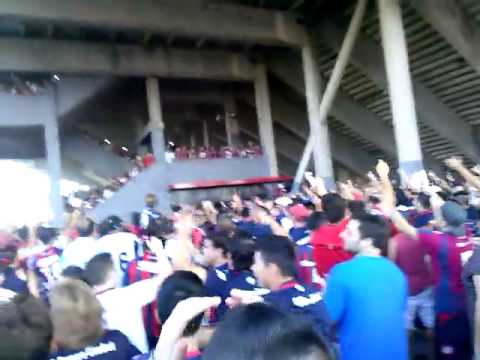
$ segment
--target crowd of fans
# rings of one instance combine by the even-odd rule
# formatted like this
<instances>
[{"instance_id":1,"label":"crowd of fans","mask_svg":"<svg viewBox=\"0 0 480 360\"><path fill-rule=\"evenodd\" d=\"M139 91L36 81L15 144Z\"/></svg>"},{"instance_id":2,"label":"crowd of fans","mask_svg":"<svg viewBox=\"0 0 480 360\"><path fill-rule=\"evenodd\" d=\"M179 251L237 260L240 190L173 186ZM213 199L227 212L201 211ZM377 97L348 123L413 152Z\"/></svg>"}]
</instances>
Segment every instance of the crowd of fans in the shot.
<instances>
[{"instance_id":1,"label":"crowd of fans","mask_svg":"<svg viewBox=\"0 0 480 360\"><path fill-rule=\"evenodd\" d=\"M157 211L157 198L148 194L144 209L134 215L128 224L113 214L98 225L79 214L66 229L54 229L42 224L32 230L25 228L0 233L0 359L102 360L115 359L200 359L207 360L336 359L403 360L417 355L413 340L420 334L425 344L424 359L472 359L480 354L480 249L477 245L480 178L457 158L445 161L453 174L444 180L432 173L421 172L395 180L387 164L381 160L364 184L342 183L336 192L328 192L320 179L308 176L300 194L272 194L262 190L250 198L236 193L228 203L205 201L194 207L177 203L168 216Z\"/></svg>"},{"instance_id":2,"label":"crowd of fans","mask_svg":"<svg viewBox=\"0 0 480 360\"><path fill-rule=\"evenodd\" d=\"M202 146L195 148L189 148L185 146L179 147L174 150L174 159L182 160L191 159L214 159L221 158L225 159L238 158L254 158L262 156L262 150L260 146L255 144L252 142L248 142L248 144L244 146L225 146L218 148L210 146L211 147Z\"/></svg>"}]
</instances>

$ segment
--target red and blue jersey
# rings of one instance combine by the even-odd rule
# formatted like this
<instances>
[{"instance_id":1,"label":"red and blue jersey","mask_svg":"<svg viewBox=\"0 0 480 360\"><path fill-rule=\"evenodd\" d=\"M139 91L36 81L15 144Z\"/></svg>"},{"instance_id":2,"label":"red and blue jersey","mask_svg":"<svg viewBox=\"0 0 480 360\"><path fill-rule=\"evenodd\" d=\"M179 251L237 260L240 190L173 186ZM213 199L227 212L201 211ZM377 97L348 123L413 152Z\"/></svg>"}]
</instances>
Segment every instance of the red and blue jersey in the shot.
<instances>
[{"instance_id":1,"label":"red and blue jersey","mask_svg":"<svg viewBox=\"0 0 480 360\"><path fill-rule=\"evenodd\" d=\"M155 348L157 342L160 334L161 324L158 322L156 314L156 303L152 302L142 308L142 315L147 337L148 344L150 349ZM129 263L126 271L124 285L129 285L147 279L153 278L155 274L145 271L139 270L139 263L146 262L157 263L156 258L151 252L146 252L138 259L134 260Z\"/></svg>"},{"instance_id":2,"label":"red and blue jersey","mask_svg":"<svg viewBox=\"0 0 480 360\"><path fill-rule=\"evenodd\" d=\"M442 313L454 313L465 309L465 298L464 289L461 277L463 265L473 253L473 245L468 236L457 237L447 233L435 231L420 231L418 235L421 244L425 249L431 258L432 272L435 289L435 309L437 314Z\"/></svg>"},{"instance_id":3,"label":"red and blue jersey","mask_svg":"<svg viewBox=\"0 0 480 360\"><path fill-rule=\"evenodd\" d=\"M37 284L40 297L45 301L48 302L48 295L49 291L59 278L60 278L62 270L60 262L62 252L63 251L53 246L49 245L42 251L28 258L27 263L28 269L33 272L37 280Z\"/></svg>"},{"instance_id":4,"label":"red and blue jersey","mask_svg":"<svg viewBox=\"0 0 480 360\"><path fill-rule=\"evenodd\" d=\"M221 320L225 315L228 310L228 307L225 302L228 297L230 296L231 290L236 289L251 291L257 288L257 283L255 278L251 272L246 270L240 271L216 268L208 271L205 285L208 296L219 296L222 300L221 304L216 309L210 313L209 323L213 324Z\"/></svg>"}]
</instances>

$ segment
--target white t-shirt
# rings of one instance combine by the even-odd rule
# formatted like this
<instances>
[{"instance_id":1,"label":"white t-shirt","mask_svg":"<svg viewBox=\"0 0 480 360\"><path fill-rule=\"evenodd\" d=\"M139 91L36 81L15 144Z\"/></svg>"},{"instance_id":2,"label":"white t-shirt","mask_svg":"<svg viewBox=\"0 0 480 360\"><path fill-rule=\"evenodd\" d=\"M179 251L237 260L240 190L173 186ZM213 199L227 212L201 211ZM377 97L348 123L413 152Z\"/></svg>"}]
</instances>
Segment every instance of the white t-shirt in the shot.
<instances>
[{"instance_id":1,"label":"white t-shirt","mask_svg":"<svg viewBox=\"0 0 480 360\"><path fill-rule=\"evenodd\" d=\"M159 285L158 279L152 278L135 283L126 287L113 289L97 295L97 298L101 304L104 310L103 319L107 328L121 331L140 352L144 353L148 352L148 347L142 314L142 307L154 301Z\"/></svg>"},{"instance_id":2,"label":"white t-shirt","mask_svg":"<svg viewBox=\"0 0 480 360\"><path fill-rule=\"evenodd\" d=\"M97 253L110 253L113 260L117 277L117 286L121 287L123 284L124 276L128 267L128 263L136 258L136 248L139 242L138 238L134 234L126 232L120 232L107 235L97 240Z\"/></svg>"},{"instance_id":3,"label":"white t-shirt","mask_svg":"<svg viewBox=\"0 0 480 360\"><path fill-rule=\"evenodd\" d=\"M69 266L77 266L84 269L86 264L91 258L97 254L97 241L90 237L79 237L67 245L64 250L61 259L61 263L63 270Z\"/></svg>"}]
</instances>

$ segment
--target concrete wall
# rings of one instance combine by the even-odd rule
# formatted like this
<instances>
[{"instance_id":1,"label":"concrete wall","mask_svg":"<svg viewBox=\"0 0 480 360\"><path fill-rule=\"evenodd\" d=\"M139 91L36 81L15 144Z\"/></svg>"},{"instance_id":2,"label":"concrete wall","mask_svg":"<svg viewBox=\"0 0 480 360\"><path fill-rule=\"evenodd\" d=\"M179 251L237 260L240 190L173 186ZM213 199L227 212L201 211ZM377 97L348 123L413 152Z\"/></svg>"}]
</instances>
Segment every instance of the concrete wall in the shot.
<instances>
[{"instance_id":1,"label":"concrete wall","mask_svg":"<svg viewBox=\"0 0 480 360\"><path fill-rule=\"evenodd\" d=\"M257 159L241 159L191 160L179 161L163 165L158 163L143 172L117 192L114 196L98 206L90 214L91 218L98 222L110 215L118 215L126 220L130 220L131 213L135 211L141 211L144 206L144 198L147 193L156 193L159 199L159 207L162 211L169 212L171 200L167 189L170 184L207 180L236 180L259 176L268 176L268 165L265 158Z\"/></svg>"},{"instance_id":2,"label":"concrete wall","mask_svg":"<svg viewBox=\"0 0 480 360\"><path fill-rule=\"evenodd\" d=\"M129 171L132 167L132 163L127 159L119 156L103 148L96 143L79 135L67 135L62 140L62 154L67 157L80 163L100 177L108 178L118 176Z\"/></svg>"}]
</instances>

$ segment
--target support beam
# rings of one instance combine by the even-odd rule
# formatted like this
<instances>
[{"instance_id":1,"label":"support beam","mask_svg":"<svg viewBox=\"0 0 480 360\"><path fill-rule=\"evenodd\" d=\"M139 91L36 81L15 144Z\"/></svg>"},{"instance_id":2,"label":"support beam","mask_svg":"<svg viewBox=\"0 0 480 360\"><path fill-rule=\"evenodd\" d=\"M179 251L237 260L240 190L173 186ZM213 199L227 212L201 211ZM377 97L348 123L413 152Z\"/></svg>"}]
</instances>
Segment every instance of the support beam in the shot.
<instances>
[{"instance_id":1,"label":"support beam","mask_svg":"<svg viewBox=\"0 0 480 360\"><path fill-rule=\"evenodd\" d=\"M1 0L0 5L0 16L51 23L72 24L81 25L85 27L106 28L113 30L129 30L150 32L156 34L173 34L180 37L197 38L204 38L232 41L257 43L267 45L296 45L303 42L304 28L297 24L293 16L283 12L262 10L239 6L227 5L205 6L203 1L172 0L162 1L137 0L133 2L129 0L117 0L113 2L109 0L84 1L70 0L43 0L39 2L35 0Z\"/></svg>"},{"instance_id":2,"label":"support beam","mask_svg":"<svg viewBox=\"0 0 480 360\"><path fill-rule=\"evenodd\" d=\"M408 52L402 18L402 14L399 0L378 0L378 5L383 48L389 88L390 100L393 117L394 132L395 136L400 169L408 176L424 169L420 142L412 83L411 79L409 63Z\"/></svg>"},{"instance_id":3,"label":"support beam","mask_svg":"<svg viewBox=\"0 0 480 360\"><path fill-rule=\"evenodd\" d=\"M273 124L270 100L270 94L266 69L265 65L257 64L255 70L255 80L254 84L255 88L255 98L257 113L259 133L262 147L264 155L267 157L270 169L270 176L278 176L278 168L275 148L275 144L273 128Z\"/></svg>"},{"instance_id":4,"label":"support beam","mask_svg":"<svg viewBox=\"0 0 480 360\"><path fill-rule=\"evenodd\" d=\"M319 119L319 115L321 96L321 86L322 82L319 75L319 71L311 41L307 41L306 45L303 46L302 51L303 74L305 81L305 90L307 105L308 118L311 134L318 134L319 138L313 145L314 173L318 176L322 176L328 183L329 189L334 187L334 180L333 163L331 157L330 142L328 132L328 126L326 122L320 123Z\"/></svg>"},{"instance_id":5,"label":"support beam","mask_svg":"<svg viewBox=\"0 0 480 360\"><path fill-rule=\"evenodd\" d=\"M416 101L416 107L420 121L426 124L434 130L441 136L454 144L465 153L465 155L475 161L480 161L476 145L471 132L471 126L446 105L430 90L419 82L413 79L412 83ZM351 57L351 61L359 70L370 78L377 86L386 91L388 90L388 84L382 50L380 46L364 36L359 36L356 42L355 48ZM338 50L345 33L345 31L339 28L330 21L326 20L318 25L315 35L333 49Z\"/></svg>"},{"instance_id":6,"label":"support beam","mask_svg":"<svg viewBox=\"0 0 480 360\"><path fill-rule=\"evenodd\" d=\"M225 96L224 97L225 127L227 138L227 142L228 146L233 147L238 147L240 144L240 131L238 123L237 115L237 111L234 94L230 93Z\"/></svg>"},{"instance_id":7,"label":"support beam","mask_svg":"<svg viewBox=\"0 0 480 360\"><path fill-rule=\"evenodd\" d=\"M428 22L447 40L476 71L480 74L480 27L469 18L462 7L462 2L453 0L410 0L412 7L416 9L424 18Z\"/></svg>"},{"instance_id":8,"label":"support beam","mask_svg":"<svg viewBox=\"0 0 480 360\"><path fill-rule=\"evenodd\" d=\"M149 117L149 123L148 127L150 130L153 153L158 162L165 162L165 141L164 132L165 124L164 126L162 107L158 78L146 78L146 85L147 101Z\"/></svg>"},{"instance_id":9,"label":"support beam","mask_svg":"<svg viewBox=\"0 0 480 360\"><path fill-rule=\"evenodd\" d=\"M2 53L0 60L0 71L25 72L52 72L86 74L107 74L121 76L150 76L184 78L246 81L253 80L253 68L246 57L232 52L220 51L173 49L157 49L148 50L138 46L122 45L118 46L100 43L90 43L63 41L12 39L2 38L0 42Z\"/></svg>"}]
</instances>

